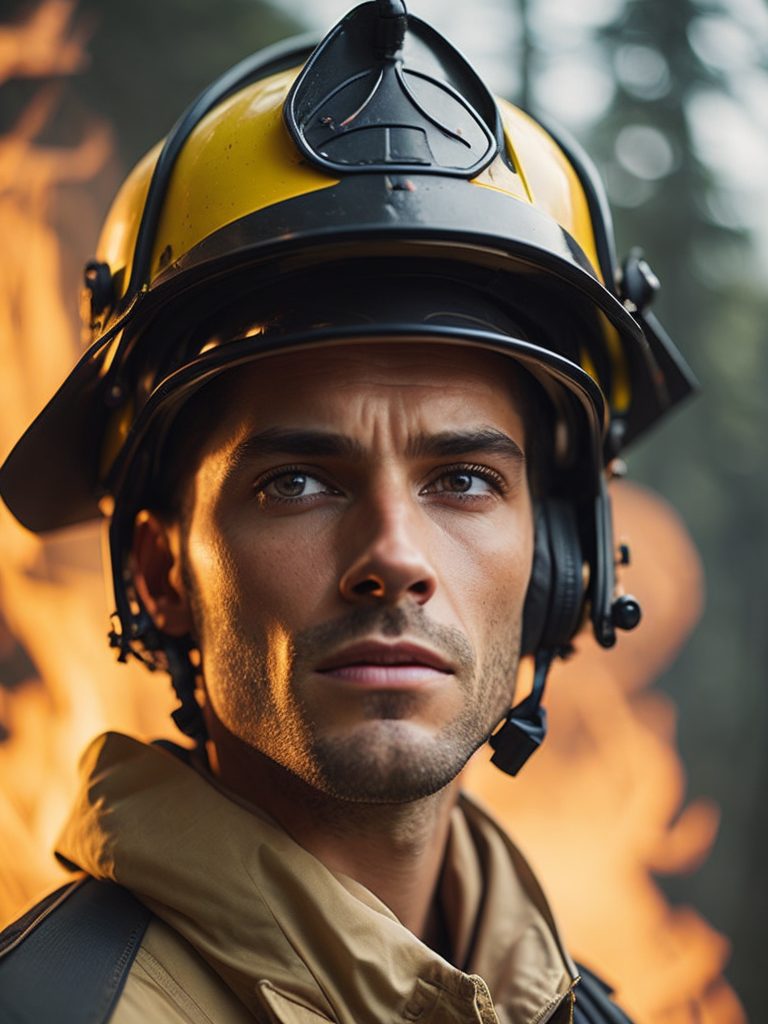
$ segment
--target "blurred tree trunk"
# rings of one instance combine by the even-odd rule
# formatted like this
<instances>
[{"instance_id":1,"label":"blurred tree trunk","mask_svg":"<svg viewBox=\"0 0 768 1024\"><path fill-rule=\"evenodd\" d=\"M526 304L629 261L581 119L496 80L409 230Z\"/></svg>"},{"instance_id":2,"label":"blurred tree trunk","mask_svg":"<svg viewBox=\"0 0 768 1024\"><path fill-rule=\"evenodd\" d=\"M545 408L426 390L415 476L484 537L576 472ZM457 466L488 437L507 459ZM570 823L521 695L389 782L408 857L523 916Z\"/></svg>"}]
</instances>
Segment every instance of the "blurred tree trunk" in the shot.
<instances>
[{"instance_id":1,"label":"blurred tree trunk","mask_svg":"<svg viewBox=\"0 0 768 1024\"><path fill-rule=\"evenodd\" d=\"M531 26L530 17L531 0L517 0L520 23L520 44L519 48L520 58L520 84L518 101L521 107L526 110L531 109L532 101L532 83L534 70L533 65L535 49Z\"/></svg>"}]
</instances>

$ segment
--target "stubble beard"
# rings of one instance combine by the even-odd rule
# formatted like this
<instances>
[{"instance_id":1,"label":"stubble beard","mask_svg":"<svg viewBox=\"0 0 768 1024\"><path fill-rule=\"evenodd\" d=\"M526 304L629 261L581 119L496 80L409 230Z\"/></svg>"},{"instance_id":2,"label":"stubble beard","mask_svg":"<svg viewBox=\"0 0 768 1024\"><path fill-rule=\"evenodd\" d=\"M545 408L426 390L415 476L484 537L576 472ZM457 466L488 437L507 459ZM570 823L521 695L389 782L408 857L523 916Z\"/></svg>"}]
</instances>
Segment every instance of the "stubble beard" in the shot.
<instances>
[{"instance_id":1,"label":"stubble beard","mask_svg":"<svg viewBox=\"0 0 768 1024\"><path fill-rule=\"evenodd\" d=\"M217 682L216 714L232 734L328 798L360 804L406 804L432 795L453 781L510 706L518 664L520 639L519 624L490 646L480 664L467 637L460 630L432 623L422 609L360 607L340 620L303 631L292 637L289 674L277 688L272 675L275 667L266 643L245 635L234 608L225 604L216 611L216 628L207 632L217 640L209 648L207 662L215 667ZM394 637L407 633L410 638L425 640L455 666L462 699L461 712L435 734L415 729L409 717L418 697L401 693L372 692L361 697L362 716L368 725L340 738L319 733L309 710L297 696L296 680L312 669L324 652L374 633Z\"/></svg>"},{"instance_id":2,"label":"stubble beard","mask_svg":"<svg viewBox=\"0 0 768 1024\"><path fill-rule=\"evenodd\" d=\"M407 616L399 612L376 612L376 621L390 624L394 636L407 630L409 635L428 641L458 667L457 683L460 687L463 701L460 713L436 733L414 739L414 731L409 719L410 709L417 701L401 694L371 693L363 709L373 727L344 738L317 736L313 737L313 752L318 774L315 785L336 798L357 803L403 804L431 796L454 780L509 707L517 668L519 636L511 636L507 644L495 643L479 665L466 637L459 631L431 623L418 609L417 615Z\"/></svg>"}]
</instances>

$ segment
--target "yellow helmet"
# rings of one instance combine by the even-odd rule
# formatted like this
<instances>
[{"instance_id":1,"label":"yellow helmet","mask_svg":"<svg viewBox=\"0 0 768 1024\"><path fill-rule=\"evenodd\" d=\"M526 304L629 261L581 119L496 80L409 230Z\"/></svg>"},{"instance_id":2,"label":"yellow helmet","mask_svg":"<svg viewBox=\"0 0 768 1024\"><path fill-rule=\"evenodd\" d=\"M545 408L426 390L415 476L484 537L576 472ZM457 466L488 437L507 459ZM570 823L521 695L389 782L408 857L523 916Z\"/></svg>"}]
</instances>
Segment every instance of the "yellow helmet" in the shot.
<instances>
[{"instance_id":1,"label":"yellow helmet","mask_svg":"<svg viewBox=\"0 0 768 1024\"><path fill-rule=\"evenodd\" d=\"M133 514L147 496L163 433L188 397L216 374L279 349L361 339L411 338L479 345L505 353L529 370L546 390L559 425L557 457L563 492L574 511L582 554L573 561L590 565L589 602L597 638L611 644L615 622L613 553L604 478L604 464L695 386L691 374L647 307L656 283L637 252L619 272L608 209L598 175L578 146L505 101L496 100L464 58L426 23L407 13L401 0L372 0L351 11L314 50L305 37L272 47L239 64L206 90L128 177L108 214L95 259L87 265L83 309L88 348L80 362L16 446L0 472L0 491L14 514L32 530L45 531L113 511L113 562L124 638L144 632L126 597L123 571ZM585 594L577 595L549 647L562 646L576 627Z\"/></svg>"}]
</instances>

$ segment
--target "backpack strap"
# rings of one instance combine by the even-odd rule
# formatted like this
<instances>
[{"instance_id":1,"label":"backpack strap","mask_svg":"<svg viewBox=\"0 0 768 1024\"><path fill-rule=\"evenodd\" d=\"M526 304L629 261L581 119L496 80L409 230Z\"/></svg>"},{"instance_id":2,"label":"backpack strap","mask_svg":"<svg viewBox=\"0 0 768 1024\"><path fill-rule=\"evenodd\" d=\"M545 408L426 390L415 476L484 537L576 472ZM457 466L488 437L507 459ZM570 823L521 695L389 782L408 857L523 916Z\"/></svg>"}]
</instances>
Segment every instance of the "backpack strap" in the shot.
<instances>
[{"instance_id":1,"label":"backpack strap","mask_svg":"<svg viewBox=\"0 0 768 1024\"><path fill-rule=\"evenodd\" d=\"M610 998L613 990L597 976L579 963L577 967L581 978L575 989L575 1000L573 1018L573 1024L633 1024L627 1016Z\"/></svg>"},{"instance_id":2,"label":"backpack strap","mask_svg":"<svg viewBox=\"0 0 768 1024\"><path fill-rule=\"evenodd\" d=\"M18 1024L106 1024L113 1012L151 917L151 912L125 889L112 882L85 878L65 886L50 895L0 934L0 1019Z\"/></svg>"}]
</instances>

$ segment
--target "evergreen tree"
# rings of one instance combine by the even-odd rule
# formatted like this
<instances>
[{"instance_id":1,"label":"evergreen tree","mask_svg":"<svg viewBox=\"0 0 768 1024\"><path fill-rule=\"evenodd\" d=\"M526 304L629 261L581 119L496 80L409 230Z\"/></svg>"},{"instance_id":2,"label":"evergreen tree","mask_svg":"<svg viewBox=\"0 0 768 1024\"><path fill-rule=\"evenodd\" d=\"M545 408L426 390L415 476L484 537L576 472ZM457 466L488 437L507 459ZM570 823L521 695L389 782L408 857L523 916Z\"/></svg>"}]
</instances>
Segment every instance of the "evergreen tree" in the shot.
<instances>
[{"instance_id":1,"label":"evergreen tree","mask_svg":"<svg viewBox=\"0 0 768 1024\"><path fill-rule=\"evenodd\" d=\"M632 472L666 494L681 511L704 557L708 583L706 618L666 682L681 707L681 741L694 792L713 795L724 809L724 827L713 855L698 876L669 886L676 898L692 901L734 940L733 982L748 1005L757 1006L759 974L750 952L759 948L768 891L764 871L754 855L768 837L759 811L768 780L768 765L761 751L768 712L765 686L768 603L768 482L762 441L768 427L768 330L768 296L759 281L753 239L733 207L726 182L703 162L693 129L696 117L717 116L730 92L728 70L706 62L697 43L707 32L740 27L722 3L685 0L628 0L619 17L602 31L602 42L615 72L616 92L607 116L591 131L588 146L599 160L613 201L620 253L633 243L643 246L664 285L657 304L660 317L701 378L704 395L628 457Z\"/></svg>"}]
</instances>

